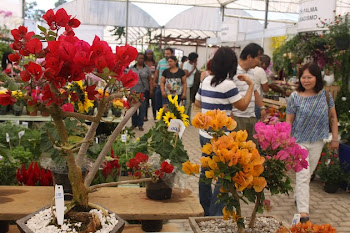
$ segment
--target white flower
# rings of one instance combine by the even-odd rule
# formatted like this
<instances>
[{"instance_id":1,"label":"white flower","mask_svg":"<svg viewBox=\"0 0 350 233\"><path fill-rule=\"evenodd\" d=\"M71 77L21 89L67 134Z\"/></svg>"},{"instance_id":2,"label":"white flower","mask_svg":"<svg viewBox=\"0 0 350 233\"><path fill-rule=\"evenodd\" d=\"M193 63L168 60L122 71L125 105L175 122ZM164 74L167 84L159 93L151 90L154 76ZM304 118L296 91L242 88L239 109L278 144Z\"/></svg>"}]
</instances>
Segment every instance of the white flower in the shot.
<instances>
[{"instance_id":1,"label":"white flower","mask_svg":"<svg viewBox=\"0 0 350 233\"><path fill-rule=\"evenodd\" d=\"M345 101L346 101L346 97L342 97L342 100Z\"/></svg>"}]
</instances>

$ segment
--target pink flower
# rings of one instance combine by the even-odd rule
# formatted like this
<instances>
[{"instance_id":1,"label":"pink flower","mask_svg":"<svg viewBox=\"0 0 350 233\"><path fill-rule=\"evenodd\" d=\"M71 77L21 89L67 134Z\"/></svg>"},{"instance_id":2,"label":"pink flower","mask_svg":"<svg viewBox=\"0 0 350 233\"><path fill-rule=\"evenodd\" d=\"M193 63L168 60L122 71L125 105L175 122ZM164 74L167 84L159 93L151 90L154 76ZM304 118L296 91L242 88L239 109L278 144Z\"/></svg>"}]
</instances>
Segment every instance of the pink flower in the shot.
<instances>
[{"instance_id":1,"label":"pink flower","mask_svg":"<svg viewBox=\"0 0 350 233\"><path fill-rule=\"evenodd\" d=\"M74 108L72 104L71 103L67 103L63 105L62 106L62 110L65 112L74 112Z\"/></svg>"}]
</instances>

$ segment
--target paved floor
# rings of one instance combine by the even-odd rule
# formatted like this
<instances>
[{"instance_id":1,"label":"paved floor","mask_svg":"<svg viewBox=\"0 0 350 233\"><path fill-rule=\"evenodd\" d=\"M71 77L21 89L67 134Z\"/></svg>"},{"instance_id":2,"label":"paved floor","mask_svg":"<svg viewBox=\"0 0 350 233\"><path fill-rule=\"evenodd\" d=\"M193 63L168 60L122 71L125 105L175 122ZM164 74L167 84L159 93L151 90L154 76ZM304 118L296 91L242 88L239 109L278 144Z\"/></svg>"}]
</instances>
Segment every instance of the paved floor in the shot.
<instances>
[{"instance_id":1,"label":"paved floor","mask_svg":"<svg viewBox=\"0 0 350 233\"><path fill-rule=\"evenodd\" d=\"M350 233L350 193L347 193L341 190L334 194L329 194L323 191L323 187L319 179L316 177L314 181L311 182L310 219L314 224L319 224L328 223L335 227L339 233ZM272 211L263 213L264 215L273 216L279 220L289 224L292 220L293 216L297 211L294 203L293 192L288 195L276 195L270 198L272 206ZM200 149L198 129L194 128L193 126L189 126L185 131L182 140L192 162L199 162L200 154L201 154ZM181 232L192 232L188 222L188 220L170 220L171 224L176 224ZM194 194L198 195L198 180L193 177L191 177L186 180L188 189L192 190ZM155 124L151 114L149 114L149 120L144 124L145 131L142 132L137 129L135 129L136 136L140 136L146 132ZM249 210L252 209L252 205L246 206L243 205L243 212L244 216L249 216ZM292 181L295 182L295 175L291 174ZM269 199L270 195L266 194L266 198Z\"/></svg>"}]
</instances>

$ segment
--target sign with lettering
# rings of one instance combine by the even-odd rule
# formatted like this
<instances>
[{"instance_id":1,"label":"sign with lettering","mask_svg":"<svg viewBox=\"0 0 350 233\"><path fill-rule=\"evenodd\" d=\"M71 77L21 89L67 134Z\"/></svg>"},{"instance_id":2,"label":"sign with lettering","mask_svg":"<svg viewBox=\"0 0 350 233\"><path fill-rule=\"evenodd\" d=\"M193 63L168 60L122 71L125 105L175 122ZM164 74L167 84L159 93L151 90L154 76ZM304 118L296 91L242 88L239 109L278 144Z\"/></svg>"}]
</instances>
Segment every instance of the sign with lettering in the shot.
<instances>
[{"instance_id":1,"label":"sign with lettering","mask_svg":"<svg viewBox=\"0 0 350 233\"><path fill-rule=\"evenodd\" d=\"M335 15L336 1L337 0L301 0L299 4L299 11L298 28L298 32L317 31L324 30L320 28L316 25L319 24L320 26L320 19L325 20L325 19L329 20L333 20Z\"/></svg>"},{"instance_id":2,"label":"sign with lettering","mask_svg":"<svg viewBox=\"0 0 350 233\"><path fill-rule=\"evenodd\" d=\"M179 135L180 140L185 129L185 126L183 122L179 119L172 119L171 118L170 123L168 127L168 131L176 133L180 134Z\"/></svg>"}]
</instances>

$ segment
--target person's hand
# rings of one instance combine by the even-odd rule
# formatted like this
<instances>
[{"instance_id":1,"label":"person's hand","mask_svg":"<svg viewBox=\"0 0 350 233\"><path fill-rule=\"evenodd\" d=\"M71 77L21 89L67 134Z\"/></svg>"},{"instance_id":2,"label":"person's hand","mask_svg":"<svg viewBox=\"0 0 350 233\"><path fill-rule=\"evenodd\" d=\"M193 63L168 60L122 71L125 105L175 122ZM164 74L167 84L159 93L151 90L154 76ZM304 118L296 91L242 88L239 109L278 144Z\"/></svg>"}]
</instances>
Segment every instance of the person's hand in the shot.
<instances>
[{"instance_id":1,"label":"person's hand","mask_svg":"<svg viewBox=\"0 0 350 233\"><path fill-rule=\"evenodd\" d=\"M338 141L334 141L332 140L330 144L330 149L333 150L340 148L339 147L339 142Z\"/></svg>"},{"instance_id":2,"label":"person's hand","mask_svg":"<svg viewBox=\"0 0 350 233\"><path fill-rule=\"evenodd\" d=\"M197 67L197 63L196 61L193 65L193 68L196 69Z\"/></svg>"},{"instance_id":3,"label":"person's hand","mask_svg":"<svg viewBox=\"0 0 350 233\"><path fill-rule=\"evenodd\" d=\"M260 121L262 121L263 122L267 116L266 110L265 109L261 109L260 116Z\"/></svg>"},{"instance_id":4,"label":"person's hand","mask_svg":"<svg viewBox=\"0 0 350 233\"><path fill-rule=\"evenodd\" d=\"M186 95L184 93L181 97L182 100L186 100Z\"/></svg>"},{"instance_id":5,"label":"person's hand","mask_svg":"<svg viewBox=\"0 0 350 233\"><path fill-rule=\"evenodd\" d=\"M167 96L165 92L162 92L162 96L163 98L167 98Z\"/></svg>"},{"instance_id":6,"label":"person's hand","mask_svg":"<svg viewBox=\"0 0 350 233\"><path fill-rule=\"evenodd\" d=\"M253 82L250 78L250 77L246 75L241 74L236 77L241 81L245 81L249 86L253 84Z\"/></svg>"}]
</instances>

